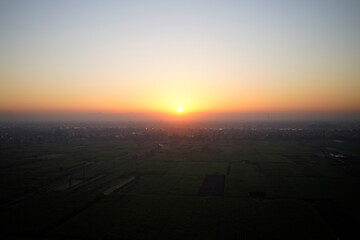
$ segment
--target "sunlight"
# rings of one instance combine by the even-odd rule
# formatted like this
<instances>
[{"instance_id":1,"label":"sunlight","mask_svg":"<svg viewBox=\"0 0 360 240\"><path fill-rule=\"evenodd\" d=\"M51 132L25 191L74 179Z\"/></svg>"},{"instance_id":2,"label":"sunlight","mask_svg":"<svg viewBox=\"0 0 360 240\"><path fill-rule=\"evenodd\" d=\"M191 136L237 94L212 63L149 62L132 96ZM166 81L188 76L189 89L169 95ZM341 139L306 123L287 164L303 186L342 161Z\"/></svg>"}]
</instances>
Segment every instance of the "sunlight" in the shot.
<instances>
[{"instance_id":1,"label":"sunlight","mask_svg":"<svg viewBox=\"0 0 360 240\"><path fill-rule=\"evenodd\" d=\"M181 108L179 108L177 109L178 113L182 113L183 109Z\"/></svg>"}]
</instances>

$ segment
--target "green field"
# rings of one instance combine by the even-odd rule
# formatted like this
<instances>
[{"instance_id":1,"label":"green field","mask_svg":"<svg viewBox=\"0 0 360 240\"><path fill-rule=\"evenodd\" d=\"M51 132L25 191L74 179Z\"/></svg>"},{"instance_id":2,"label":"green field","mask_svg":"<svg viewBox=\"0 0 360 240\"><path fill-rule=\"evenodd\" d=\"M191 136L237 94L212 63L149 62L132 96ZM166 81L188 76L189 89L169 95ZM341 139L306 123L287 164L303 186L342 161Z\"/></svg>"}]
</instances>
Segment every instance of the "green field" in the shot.
<instances>
[{"instance_id":1,"label":"green field","mask_svg":"<svg viewBox=\"0 0 360 240\"><path fill-rule=\"evenodd\" d=\"M158 141L132 140L81 141L61 144L57 143L21 145L21 146L1 145L1 222L1 233L11 239L192 239L335 239L346 239L355 232L360 214L358 187L360 183L359 164L340 162L329 156L328 152L333 149L352 159L360 159L360 144L352 142L316 141L231 141L205 142L191 139L161 142L162 146L158 148ZM225 175L224 196L197 196L206 175Z\"/></svg>"}]
</instances>

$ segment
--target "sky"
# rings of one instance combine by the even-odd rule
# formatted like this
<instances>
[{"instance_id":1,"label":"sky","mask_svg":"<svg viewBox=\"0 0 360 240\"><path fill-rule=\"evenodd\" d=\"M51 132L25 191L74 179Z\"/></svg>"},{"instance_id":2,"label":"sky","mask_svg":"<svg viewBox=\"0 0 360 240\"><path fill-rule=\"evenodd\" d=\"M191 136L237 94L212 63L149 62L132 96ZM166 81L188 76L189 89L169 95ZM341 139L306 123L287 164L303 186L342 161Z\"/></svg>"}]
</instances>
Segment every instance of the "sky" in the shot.
<instances>
[{"instance_id":1,"label":"sky","mask_svg":"<svg viewBox=\"0 0 360 240\"><path fill-rule=\"evenodd\" d=\"M67 0L57 1L34 1L0 0L0 114L42 114L46 113L87 114L171 114L178 117L193 114L203 114L275 112L360 112L360 0L332 0L274 1L266 0L232 1L228 0L210 1L191 0L173 1L168 0L98 1ZM184 109L180 115L177 111L178 107Z\"/></svg>"}]
</instances>

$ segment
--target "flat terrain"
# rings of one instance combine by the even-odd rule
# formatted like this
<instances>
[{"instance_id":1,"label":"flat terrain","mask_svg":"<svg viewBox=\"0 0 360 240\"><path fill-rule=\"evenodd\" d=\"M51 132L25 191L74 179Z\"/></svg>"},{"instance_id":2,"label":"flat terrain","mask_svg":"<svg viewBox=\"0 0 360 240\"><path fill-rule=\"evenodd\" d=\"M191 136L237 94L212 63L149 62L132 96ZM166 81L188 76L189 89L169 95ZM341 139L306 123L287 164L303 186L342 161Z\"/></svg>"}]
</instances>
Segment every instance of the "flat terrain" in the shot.
<instances>
[{"instance_id":1,"label":"flat terrain","mask_svg":"<svg viewBox=\"0 0 360 240\"><path fill-rule=\"evenodd\" d=\"M204 239L357 239L359 222L360 146L359 142L324 140L288 141L274 140L214 140L176 139L164 141L157 141L149 139L87 140L62 143L20 144L0 144L1 208L1 234L12 239Z\"/></svg>"}]
</instances>

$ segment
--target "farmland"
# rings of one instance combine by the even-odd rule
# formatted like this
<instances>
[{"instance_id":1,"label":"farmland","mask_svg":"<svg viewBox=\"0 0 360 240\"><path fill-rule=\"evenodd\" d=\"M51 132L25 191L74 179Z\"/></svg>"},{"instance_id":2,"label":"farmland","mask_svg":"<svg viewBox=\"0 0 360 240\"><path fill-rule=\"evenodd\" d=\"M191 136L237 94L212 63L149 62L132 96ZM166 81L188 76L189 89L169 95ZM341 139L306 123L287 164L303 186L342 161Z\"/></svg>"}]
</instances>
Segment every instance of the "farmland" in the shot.
<instances>
[{"instance_id":1,"label":"farmland","mask_svg":"<svg viewBox=\"0 0 360 240\"><path fill-rule=\"evenodd\" d=\"M92 138L33 143L1 143L1 202L2 234L12 239L203 239L348 239L356 233L360 214L358 202L360 198L358 187L360 183L360 143L355 140L327 138L296 139L242 138L218 136L214 138L206 137L201 138L180 136L159 138L137 137L112 138Z\"/></svg>"}]
</instances>

